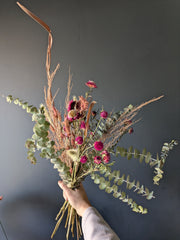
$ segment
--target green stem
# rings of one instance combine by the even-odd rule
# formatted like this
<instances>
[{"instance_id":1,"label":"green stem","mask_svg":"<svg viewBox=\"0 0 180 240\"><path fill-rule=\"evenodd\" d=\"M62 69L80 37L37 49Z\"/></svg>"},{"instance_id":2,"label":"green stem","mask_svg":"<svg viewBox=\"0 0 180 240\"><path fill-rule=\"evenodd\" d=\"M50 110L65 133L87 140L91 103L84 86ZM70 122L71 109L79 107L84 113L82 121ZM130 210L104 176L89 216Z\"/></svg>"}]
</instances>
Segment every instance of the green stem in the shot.
<instances>
[{"instance_id":1,"label":"green stem","mask_svg":"<svg viewBox=\"0 0 180 240\"><path fill-rule=\"evenodd\" d=\"M79 176L77 179L78 180L87 175L93 172L99 171L97 170L99 169L95 169L91 170Z\"/></svg>"},{"instance_id":2,"label":"green stem","mask_svg":"<svg viewBox=\"0 0 180 240\"><path fill-rule=\"evenodd\" d=\"M80 159L82 155L83 157L83 155L87 150L92 148L93 146L92 144L91 146L87 148L81 153L80 157Z\"/></svg>"},{"instance_id":3,"label":"green stem","mask_svg":"<svg viewBox=\"0 0 180 240\"><path fill-rule=\"evenodd\" d=\"M93 135L95 135L95 133L99 126L101 121L102 121L102 118L100 118L95 130L94 129Z\"/></svg>"}]
</instances>

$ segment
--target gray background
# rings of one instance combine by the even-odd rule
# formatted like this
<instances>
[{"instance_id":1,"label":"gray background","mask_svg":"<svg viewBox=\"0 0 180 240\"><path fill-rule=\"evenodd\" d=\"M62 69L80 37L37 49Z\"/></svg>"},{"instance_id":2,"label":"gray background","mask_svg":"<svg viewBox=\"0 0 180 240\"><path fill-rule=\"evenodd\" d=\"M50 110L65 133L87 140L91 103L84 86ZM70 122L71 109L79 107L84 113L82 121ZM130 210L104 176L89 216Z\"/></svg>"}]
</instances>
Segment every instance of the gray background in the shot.
<instances>
[{"instance_id":1,"label":"gray background","mask_svg":"<svg viewBox=\"0 0 180 240\"><path fill-rule=\"evenodd\" d=\"M52 68L54 68L57 62L61 62L61 70L57 73L53 87L53 92L60 88L56 101L56 107L63 106L66 93L66 87L69 64L73 75L73 94L80 95L86 91L85 81L94 80L98 86L93 95L101 108L102 104L107 111L122 109L129 104L138 104L155 96L166 95L163 99L144 108L138 116L143 119L134 126L134 134L124 137L120 144L127 148L131 145L140 149L146 148L156 155L161 149L163 143L174 138L179 140L180 132L179 122L180 118L179 102L180 76L180 50L179 46L180 38L180 4L179 0L131 0L92 1L78 0L33 0L21 2L46 22L51 28L54 38L52 54ZM54 218L63 200L62 194L57 184L59 178L57 173L49 162L39 157L37 165L33 166L26 158L25 140L32 135L32 125L31 118L21 109L14 105L8 105L2 97L0 103L0 147L1 151L0 164L0 195L4 195L4 200L0 202L0 218L4 225L10 240L44 240L49 239L55 223ZM122 240L156 239L161 240L180 239L179 225L180 213L179 207L180 199L179 177L180 161L179 156L180 150L178 146L170 155L165 167L165 176L159 187L153 186L152 182L153 170L133 159L129 161L121 158L117 159L116 167L126 174L130 173L133 178L137 179L155 191L156 199L148 201L133 193L129 193L134 199L149 209L149 214L143 216L132 212L126 204L101 191L88 177L84 184L91 202L100 212ZM18 8L13 0L1 0L0 14L0 94L6 95L11 94L25 100L37 106L43 101L43 88L46 83L45 62L47 39L47 33L36 23L27 16ZM65 233L63 225L59 230L54 239L65 239ZM4 240L1 232L0 239Z\"/></svg>"}]
</instances>

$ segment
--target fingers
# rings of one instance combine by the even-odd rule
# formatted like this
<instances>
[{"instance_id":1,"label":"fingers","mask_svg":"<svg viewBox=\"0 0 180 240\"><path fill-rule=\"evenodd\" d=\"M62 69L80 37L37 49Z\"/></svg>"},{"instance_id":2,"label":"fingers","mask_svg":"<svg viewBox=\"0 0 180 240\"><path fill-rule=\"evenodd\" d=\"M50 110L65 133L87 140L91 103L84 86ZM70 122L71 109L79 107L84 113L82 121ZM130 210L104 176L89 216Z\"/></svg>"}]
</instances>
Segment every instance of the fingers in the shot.
<instances>
[{"instance_id":1,"label":"fingers","mask_svg":"<svg viewBox=\"0 0 180 240\"><path fill-rule=\"evenodd\" d=\"M63 191L63 184L64 186L63 181L58 181L59 188L60 187Z\"/></svg>"},{"instance_id":2,"label":"fingers","mask_svg":"<svg viewBox=\"0 0 180 240\"><path fill-rule=\"evenodd\" d=\"M69 189L63 182L64 181L58 181L59 188L60 187L63 191L63 196L66 201L68 201L68 197Z\"/></svg>"},{"instance_id":3,"label":"fingers","mask_svg":"<svg viewBox=\"0 0 180 240\"><path fill-rule=\"evenodd\" d=\"M58 181L58 184L63 191L68 192L69 190L69 188L62 182L64 181Z\"/></svg>"},{"instance_id":4,"label":"fingers","mask_svg":"<svg viewBox=\"0 0 180 240\"><path fill-rule=\"evenodd\" d=\"M65 192L63 190L63 196L66 201L68 201L68 198Z\"/></svg>"}]
</instances>

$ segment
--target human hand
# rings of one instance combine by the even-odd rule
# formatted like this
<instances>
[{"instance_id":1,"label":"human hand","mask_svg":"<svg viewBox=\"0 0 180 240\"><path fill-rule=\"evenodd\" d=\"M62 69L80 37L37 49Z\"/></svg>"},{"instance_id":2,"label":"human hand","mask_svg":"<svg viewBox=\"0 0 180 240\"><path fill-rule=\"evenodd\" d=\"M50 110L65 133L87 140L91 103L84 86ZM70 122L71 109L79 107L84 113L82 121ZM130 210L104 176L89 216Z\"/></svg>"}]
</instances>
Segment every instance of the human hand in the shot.
<instances>
[{"instance_id":1,"label":"human hand","mask_svg":"<svg viewBox=\"0 0 180 240\"><path fill-rule=\"evenodd\" d=\"M67 187L63 182L64 181L58 181L58 184L63 191L63 196L65 200L69 201L69 202L73 208L77 211L78 215L82 217L86 209L91 206L90 202L89 201L85 191L82 184L79 185L81 186L77 189L73 190Z\"/></svg>"}]
</instances>

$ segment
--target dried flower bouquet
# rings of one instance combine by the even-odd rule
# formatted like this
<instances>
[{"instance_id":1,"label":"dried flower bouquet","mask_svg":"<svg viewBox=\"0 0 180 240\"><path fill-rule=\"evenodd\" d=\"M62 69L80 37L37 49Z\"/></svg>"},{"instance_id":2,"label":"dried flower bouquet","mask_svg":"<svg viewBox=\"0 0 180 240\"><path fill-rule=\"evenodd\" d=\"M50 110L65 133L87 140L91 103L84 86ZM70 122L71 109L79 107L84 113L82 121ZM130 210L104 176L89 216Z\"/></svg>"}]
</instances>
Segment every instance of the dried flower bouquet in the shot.
<instances>
[{"instance_id":1,"label":"dried flower bouquet","mask_svg":"<svg viewBox=\"0 0 180 240\"><path fill-rule=\"evenodd\" d=\"M163 167L166 159L169 152L177 142L173 140L169 143L165 143L162 148L160 156L153 158L150 152L145 149L141 152L132 146L127 149L118 146L120 139L127 133L131 134L133 131L132 125L136 122L135 117L141 108L148 104L158 100L164 96L154 98L137 106L130 105L121 111L110 114L103 109L99 112L92 109L96 103L91 96L92 90L98 87L94 81L88 81L86 84L89 90L82 96L74 97L70 100L71 89L72 87L71 82L72 76L69 71L69 78L67 86L67 95L65 101L65 109L64 116L55 106L51 90L53 79L59 67L59 63L53 72L50 71L52 39L51 29L40 19L19 3L20 8L48 31L48 43L46 63L46 67L48 87L44 88L45 100L45 104L41 104L39 109L23 101L18 98L14 98L10 95L6 98L9 103L13 102L20 106L32 115L32 119L35 123L33 130L34 133L31 138L26 141L26 146L28 149L28 158L33 164L37 163L34 154L38 149L42 158L48 159L54 164L54 168L57 169L61 178L68 187L73 189L78 188L80 183L84 180L87 175L90 175L96 185L97 183L100 189L113 194L114 197L119 199L128 204L133 211L143 214L147 214L147 209L138 204L123 191L119 187L124 183L127 189L131 189L138 194L144 196L149 200L154 198L154 193L138 181L130 179L129 175L126 176L118 170L111 171L111 167L114 162L110 162L111 155L126 157L130 160L133 156L141 162L145 161L149 165L154 168L154 175L153 179L154 183L158 185L160 180L163 176ZM79 217L76 212L66 200L56 217L57 223L51 237L53 237L59 226L62 219L67 211L66 223L67 231L66 239L68 239L70 230L74 237L74 229L76 225L77 239L82 235Z\"/></svg>"}]
</instances>

